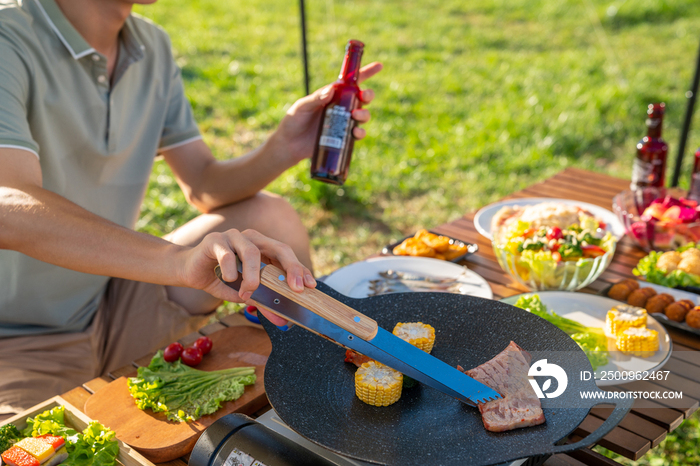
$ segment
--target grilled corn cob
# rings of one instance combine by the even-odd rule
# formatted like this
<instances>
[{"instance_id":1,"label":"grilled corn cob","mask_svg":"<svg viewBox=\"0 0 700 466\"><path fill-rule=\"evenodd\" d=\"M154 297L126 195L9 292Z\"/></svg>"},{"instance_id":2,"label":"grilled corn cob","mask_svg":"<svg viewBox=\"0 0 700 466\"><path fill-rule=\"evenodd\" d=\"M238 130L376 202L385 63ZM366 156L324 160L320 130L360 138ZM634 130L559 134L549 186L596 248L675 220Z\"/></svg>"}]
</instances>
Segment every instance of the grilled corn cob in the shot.
<instances>
[{"instance_id":1,"label":"grilled corn cob","mask_svg":"<svg viewBox=\"0 0 700 466\"><path fill-rule=\"evenodd\" d=\"M645 328L647 320L647 311L642 308L624 304L612 307L607 313L605 327L605 334L610 337L614 337L628 328L634 327L639 328Z\"/></svg>"},{"instance_id":2,"label":"grilled corn cob","mask_svg":"<svg viewBox=\"0 0 700 466\"><path fill-rule=\"evenodd\" d=\"M403 382L403 375L399 372L392 369L375 361L371 361L363 364L359 367L355 374L355 382L356 394L361 401L374 406L387 406L397 402L401 395Z\"/></svg>"},{"instance_id":3,"label":"grilled corn cob","mask_svg":"<svg viewBox=\"0 0 700 466\"><path fill-rule=\"evenodd\" d=\"M616 342L617 348L627 354L644 357L649 357L659 349L658 334L656 331L645 328L637 328L631 327L618 334Z\"/></svg>"},{"instance_id":4,"label":"grilled corn cob","mask_svg":"<svg viewBox=\"0 0 700 466\"><path fill-rule=\"evenodd\" d=\"M424 351L430 353L433 347L435 339L435 331L433 327L427 324L423 324L422 322L410 323L404 323L398 322L393 330L393 334Z\"/></svg>"}]
</instances>

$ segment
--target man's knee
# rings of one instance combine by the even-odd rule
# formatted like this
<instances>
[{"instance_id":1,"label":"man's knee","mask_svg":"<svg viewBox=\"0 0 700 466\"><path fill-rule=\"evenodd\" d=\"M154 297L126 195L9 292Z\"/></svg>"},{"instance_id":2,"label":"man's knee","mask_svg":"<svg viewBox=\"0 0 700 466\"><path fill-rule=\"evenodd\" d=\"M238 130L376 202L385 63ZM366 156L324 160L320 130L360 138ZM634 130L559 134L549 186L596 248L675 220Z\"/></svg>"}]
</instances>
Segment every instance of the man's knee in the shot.
<instances>
[{"instance_id":1,"label":"man's knee","mask_svg":"<svg viewBox=\"0 0 700 466\"><path fill-rule=\"evenodd\" d=\"M247 220L241 229L254 229L266 235L275 237L280 234L292 234L304 228L297 212L285 198L272 193L261 192L243 202L245 206L235 204L221 208L213 213L221 215L228 221L235 222L241 213L241 207L245 207Z\"/></svg>"}]
</instances>

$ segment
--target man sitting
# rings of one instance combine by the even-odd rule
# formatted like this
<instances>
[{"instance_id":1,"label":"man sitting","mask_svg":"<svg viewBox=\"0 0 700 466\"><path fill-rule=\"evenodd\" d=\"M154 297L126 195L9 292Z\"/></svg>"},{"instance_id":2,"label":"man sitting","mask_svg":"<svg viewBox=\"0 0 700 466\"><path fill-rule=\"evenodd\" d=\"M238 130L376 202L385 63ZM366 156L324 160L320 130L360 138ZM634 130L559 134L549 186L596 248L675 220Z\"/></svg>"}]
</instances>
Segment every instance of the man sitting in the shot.
<instances>
[{"instance_id":1,"label":"man sitting","mask_svg":"<svg viewBox=\"0 0 700 466\"><path fill-rule=\"evenodd\" d=\"M298 216L285 200L261 190L288 168L311 155L323 106L332 98L329 85L294 103L278 128L262 146L242 157L218 162L200 137L166 33L151 23L131 14L131 3L123 0L5 0L0 6L0 416L14 413L123 365L200 327L204 318L224 300L246 302L257 286L260 259L285 268L288 282L296 292L316 285L311 271L308 236ZM161 154L174 173L189 202L204 213L162 239L134 231L155 155ZM220 283L212 272L219 263L227 280L236 278L234 252L244 262L243 283L238 293ZM363 69L363 80L381 71L377 62ZM352 116L359 124L369 120L368 110L356 110ZM361 101L369 104L374 93L364 90ZM355 138L365 137L363 128L354 129Z\"/></svg>"}]
</instances>

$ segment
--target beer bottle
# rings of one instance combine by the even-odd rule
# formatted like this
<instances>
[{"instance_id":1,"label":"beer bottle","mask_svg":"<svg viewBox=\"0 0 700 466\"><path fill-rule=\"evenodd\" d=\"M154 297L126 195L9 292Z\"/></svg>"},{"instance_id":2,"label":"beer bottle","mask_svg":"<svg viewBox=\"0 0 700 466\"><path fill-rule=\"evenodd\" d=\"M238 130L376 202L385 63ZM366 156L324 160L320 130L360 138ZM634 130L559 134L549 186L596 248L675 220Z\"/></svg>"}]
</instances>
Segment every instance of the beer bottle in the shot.
<instances>
[{"instance_id":1,"label":"beer bottle","mask_svg":"<svg viewBox=\"0 0 700 466\"><path fill-rule=\"evenodd\" d=\"M351 116L352 111L360 107L360 90L358 86L358 77L364 44L356 40L350 40L347 45L345 56L338 80L332 84L334 91L332 99L324 109L318 133L314 152L311 164L311 177L317 180L338 185L342 185L347 178L354 144L352 133L355 123Z\"/></svg>"},{"instance_id":2,"label":"beer bottle","mask_svg":"<svg viewBox=\"0 0 700 466\"><path fill-rule=\"evenodd\" d=\"M631 187L632 190L649 186L656 187L663 187L665 183L665 172L668 146L661 136L663 119L665 108L665 103L649 104L647 112L648 116L646 121L647 131L647 135L638 142L637 147L637 153L633 167Z\"/></svg>"},{"instance_id":3,"label":"beer bottle","mask_svg":"<svg viewBox=\"0 0 700 466\"><path fill-rule=\"evenodd\" d=\"M700 148L694 153L694 162L689 191L688 198L696 201L700 202Z\"/></svg>"}]
</instances>

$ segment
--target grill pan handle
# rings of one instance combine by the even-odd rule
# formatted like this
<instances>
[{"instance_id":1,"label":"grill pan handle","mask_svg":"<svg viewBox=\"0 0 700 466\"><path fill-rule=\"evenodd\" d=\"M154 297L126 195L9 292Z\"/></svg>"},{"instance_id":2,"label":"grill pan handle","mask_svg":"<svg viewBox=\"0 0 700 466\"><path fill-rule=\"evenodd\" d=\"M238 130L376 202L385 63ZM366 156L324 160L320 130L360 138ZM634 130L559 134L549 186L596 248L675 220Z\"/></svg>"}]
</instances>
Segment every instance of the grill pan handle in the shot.
<instances>
[{"instance_id":1,"label":"grill pan handle","mask_svg":"<svg viewBox=\"0 0 700 466\"><path fill-rule=\"evenodd\" d=\"M596 402L591 408L599 404L614 404L615 408L608 418L599 427L584 438L574 443L553 446L551 453L558 453L571 451L587 447L595 443L612 430L628 413L634 403L634 399L630 398L619 398L612 400L596 400Z\"/></svg>"}]
</instances>

